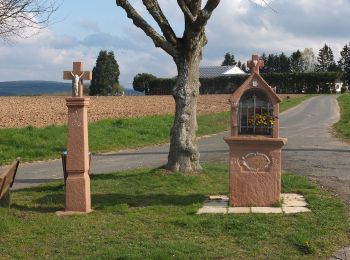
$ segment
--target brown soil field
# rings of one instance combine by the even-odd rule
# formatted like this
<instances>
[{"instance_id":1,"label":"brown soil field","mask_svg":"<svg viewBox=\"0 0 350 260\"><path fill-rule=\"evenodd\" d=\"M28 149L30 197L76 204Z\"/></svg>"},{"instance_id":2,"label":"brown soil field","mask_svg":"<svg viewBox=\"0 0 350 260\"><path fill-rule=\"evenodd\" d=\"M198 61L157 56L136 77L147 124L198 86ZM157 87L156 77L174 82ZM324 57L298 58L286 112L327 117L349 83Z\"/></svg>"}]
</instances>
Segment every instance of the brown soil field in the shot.
<instances>
[{"instance_id":1,"label":"brown soil field","mask_svg":"<svg viewBox=\"0 0 350 260\"><path fill-rule=\"evenodd\" d=\"M62 125L67 123L67 108L65 102L66 97L60 96L35 96L31 97L0 97L0 128L23 128L28 126L39 127L44 127L52 125ZM101 119L114 118L141 117L143 116L165 114L174 114L174 99L170 96L136 96L114 97L90 97L91 100L88 115L90 123ZM198 114L207 114L217 112L229 111L230 107L228 101L230 95L200 95L198 101ZM281 98L285 98L287 95L281 95ZM296 95L289 95L291 97Z\"/></svg>"}]
</instances>

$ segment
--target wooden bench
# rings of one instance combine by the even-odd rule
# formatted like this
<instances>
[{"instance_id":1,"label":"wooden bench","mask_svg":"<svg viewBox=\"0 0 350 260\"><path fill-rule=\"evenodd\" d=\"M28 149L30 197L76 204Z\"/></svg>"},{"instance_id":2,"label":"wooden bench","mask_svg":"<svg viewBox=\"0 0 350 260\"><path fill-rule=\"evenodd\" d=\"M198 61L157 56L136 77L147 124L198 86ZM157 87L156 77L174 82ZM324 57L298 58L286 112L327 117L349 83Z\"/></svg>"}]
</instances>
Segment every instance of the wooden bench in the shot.
<instances>
[{"instance_id":1,"label":"wooden bench","mask_svg":"<svg viewBox=\"0 0 350 260\"><path fill-rule=\"evenodd\" d=\"M0 206L5 206L9 207L10 205L10 190L13 185L18 167L20 161L17 159L14 163L7 168L5 170L0 176Z\"/></svg>"}]
</instances>

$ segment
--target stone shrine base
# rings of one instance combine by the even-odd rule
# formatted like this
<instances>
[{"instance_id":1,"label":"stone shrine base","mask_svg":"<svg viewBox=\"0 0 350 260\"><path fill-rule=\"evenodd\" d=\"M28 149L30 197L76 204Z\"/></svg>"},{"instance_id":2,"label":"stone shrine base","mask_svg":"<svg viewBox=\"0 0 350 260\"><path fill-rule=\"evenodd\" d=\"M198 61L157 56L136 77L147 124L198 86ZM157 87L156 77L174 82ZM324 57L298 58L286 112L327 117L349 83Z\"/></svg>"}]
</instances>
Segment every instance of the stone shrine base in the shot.
<instances>
[{"instance_id":1,"label":"stone shrine base","mask_svg":"<svg viewBox=\"0 0 350 260\"><path fill-rule=\"evenodd\" d=\"M307 204L303 196L298 194L281 194L282 207L229 207L229 198L226 196L210 196L204 203L203 207L197 211L197 214L240 214L247 213L278 214L293 214L298 213L311 212L311 210L307 208Z\"/></svg>"}]
</instances>

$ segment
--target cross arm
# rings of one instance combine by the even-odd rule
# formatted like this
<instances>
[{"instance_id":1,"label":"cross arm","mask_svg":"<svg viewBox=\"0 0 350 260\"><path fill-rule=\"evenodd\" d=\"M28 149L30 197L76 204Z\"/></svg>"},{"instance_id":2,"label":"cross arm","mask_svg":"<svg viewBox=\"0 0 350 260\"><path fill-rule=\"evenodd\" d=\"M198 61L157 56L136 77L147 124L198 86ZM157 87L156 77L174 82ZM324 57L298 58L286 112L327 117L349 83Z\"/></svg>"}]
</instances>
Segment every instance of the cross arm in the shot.
<instances>
[{"instance_id":1,"label":"cross arm","mask_svg":"<svg viewBox=\"0 0 350 260\"><path fill-rule=\"evenodd\" d=\"M78 76L82 75L80 79L83 80L92 80L92 72L90 71L85 71L78 74ZM63 79L66 80L73 80L74 78L74 72L68 71L64 71L63 75Z\"/></svg>"},{"instance_id":2,"label":"cross arm","mask_svg":"<svg viewBox=\"0 0 350 260\"><path fill-rule=\"evenodd\" d=\"M73 72L70 71L64 71L63 74L63 79L66 80L73 80L74 79L71 73Z\"/></svg>"},{"instance_id":3,"label":"cross arm","mask_svg":"<svg viewBox=\"0 0 350 260\"><path fill-rule=\"evenodd\" d=\"M81 79L84 80L92 80L92 72L90 71L84 71L82 76Z\"/></svg>"}]
</instances>

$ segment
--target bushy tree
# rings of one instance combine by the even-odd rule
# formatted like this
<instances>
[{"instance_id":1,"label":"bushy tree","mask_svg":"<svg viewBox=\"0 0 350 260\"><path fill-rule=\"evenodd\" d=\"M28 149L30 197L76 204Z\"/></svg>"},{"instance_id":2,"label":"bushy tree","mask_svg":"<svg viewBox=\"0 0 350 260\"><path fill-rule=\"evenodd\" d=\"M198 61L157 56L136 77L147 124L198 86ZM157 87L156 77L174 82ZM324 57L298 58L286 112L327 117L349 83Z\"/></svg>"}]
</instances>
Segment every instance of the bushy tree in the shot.
<instances>
[{"instance_id":1,"label":"bushy tree","mask_svg":"<svg viewBox=\"0 0 350 260\"><path fill-rule=\"evenodd\" d=\"M267 58L266 53L263 53L260 58L264 61L264 67L260 69L261 74L262 73L266 73L268 72L267 65Z\"/></svg>"},{"instance_id":2,"label":"bushy tree","mask_svg":"<svg viewBox=\"0 0 350 260\"><path fill-rule=\"evenodd\" d=\"M153 80L157 79L157 77L151 74L145 73L140 73L136 75L133 80L133 87L135 91L144 92L147 96L149 93L149 82Z\"/></svg>"},{"instance_id":3,"label":"bushy tree","mask_svg":"<svg viewBox=\"0 0 350 260\"><path fill-rule=\"evenodd\" d=\"M276 54L269 54L266 58L266 54L263 54L262 57L265 63L265 65L262 71L260 72L265 73L276 73L289 72L290 68L289 61L288 57L282 52L282 53L278 55Z\"/></svg>"},{"instance_id":4,"label":"bushy tree","mask_svg":"<svg viewBox=\"0 0 350 260\"><path fill-rule=\"evenodd\" d=\"M301 51L300 53L300 50L296 50L298 51L292 53L289 59L290 61L290 70L292 73L299 72L304 72L305 66Z\"/></svg>"},{"instance_id":5,"label":"bushy tree","mask_svg":"<svg viewBox=\"0 0 350 260\"><path fill-rule=\"evenodd\" d=\"M337 68L334 58L333 52L330 47L326 44L319 50L318 58L317 56L317 61L316 70L319 72L330 72L335 71L338 69Z\"/></svg>"},{"instance_id":6,"label":"bushy tree","mask_svg":"<svg viewBox=\"0 0 350 260\"><path fill-rule=\"evenodd\" d=\"M290 66L289 59L283 52L278 56L277 67L276 72L284 73L289 72L290 72Z\"/></svg>"},{"instance_id":7,"label":"bushy tree","mask_svg":"<svg viewBox=\"0 0 350 260\"><path fill-rule=\"evenodd\" d=\"M114 91L119 88L115 88L115 84L119 84L119 77L120 73L118 64L112 51L108 52L104 50L101 50L96 61L96 65L93 69L93 78L91 82L89 94L93 96L96 95L115 95Z\"/></svg>"},{"instance_id":8,"label":"bushy tree","mask_svg":"<svg viewBox=\"0 0 350 260\"><path fill-rule=\"evenodd\" d=\"M344 74L344 80L346 84L346 85L350 85L350 42L347 46L347 44L345 45L340 53L341 56L339 61L338 63L340 68Z\"/></svg>"},{"instance_id":9,"label":"bushy tree","mask_svg":"<svg viewBox=\"0 0 350 260\"><path fill-rule=\"evenodd\" d=\"M224 57L224 61L222 62L221 66L234 66L238 63L235 60L234 55L228 52L227 52Z\"/></svg>"},{"instance_id":10,"label":"bushy tree","mask_svg":"<svg viewBox=\"0 0 350 260\"><path fill-rule=\"evenodd\" d=\"M266 58L265 67L264 72L266 73L270 73L277 72L277 65L278 59L277 55L273 54L269 54Z\"/></svg>"},{"instance_id":11,"label":"bushy tree","mask_svg":"<svg viewBox=\"0 0 350 260\"><path fill-rule=\"evenodd\" d=\"M315 72L316 66L316 58L314 52L312 48L305 48L302 53L302 57L304 65L304 72Z\"/></svg>"},{"instance_id":12,"label":"bushy tree","mask_svg":"<svg viewBox=\"0 0 350 260\"><path fill-rule=\"evenodd\" d=\"M171 132L170 148L166 168L172 171L181 171L188 172L200 170L199 155L196 133L198 128L196 116L197 106L197 100L199 93L199 65L202 55L204 47L208 41L205 31L205 27L213 12L219 4L221 0L209 0L205 1L199 0L177 0L177 3L183 15L184 21L184 30L181 35L177 35L164 14L157 0L142 0L143 4L158 26L159 30L154 29L140 14L133 6L137 5L139 11L141 1L132 5L129 0L116 0L116 4L125 10L128 16L136 26L143 30L146 35L151 38L155 46L162 49L171 56L176 65L178 74L175 84L172 89L172 93L175 101L175 115L174 122Z\"/></svg>"}]
</instances>

